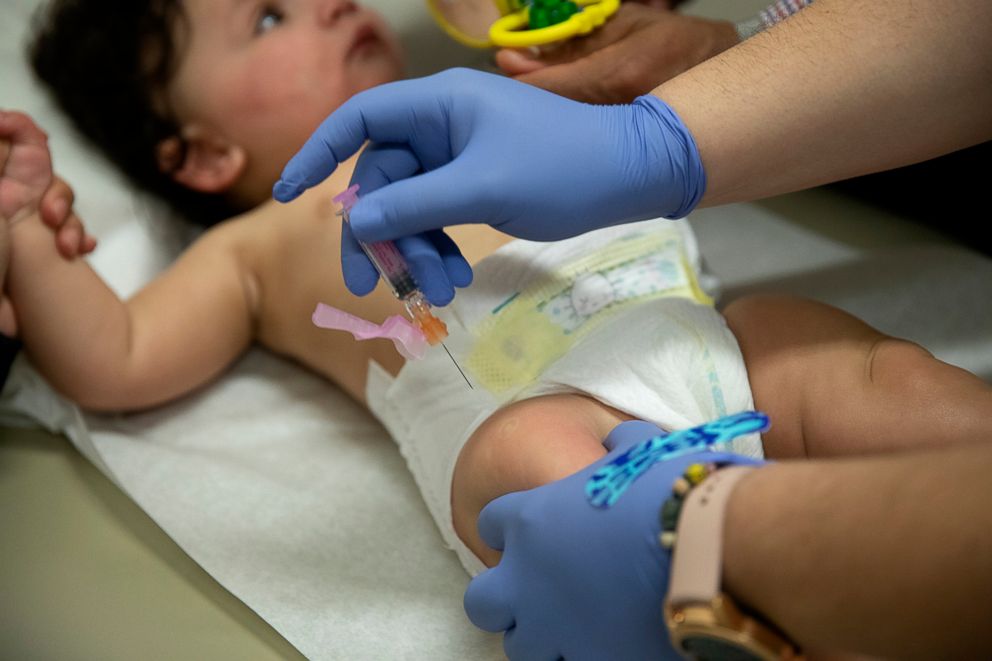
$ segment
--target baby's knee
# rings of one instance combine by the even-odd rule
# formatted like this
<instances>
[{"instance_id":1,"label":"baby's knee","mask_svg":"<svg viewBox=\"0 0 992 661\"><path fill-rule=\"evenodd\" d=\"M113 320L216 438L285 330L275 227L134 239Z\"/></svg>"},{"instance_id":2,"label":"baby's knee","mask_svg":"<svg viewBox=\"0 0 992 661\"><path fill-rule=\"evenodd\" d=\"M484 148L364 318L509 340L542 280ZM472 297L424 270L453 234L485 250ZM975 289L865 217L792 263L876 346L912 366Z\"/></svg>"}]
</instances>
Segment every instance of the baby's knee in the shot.
<instances>
[{"instance_id":1,"label":"baby's knee","mask_svg":"<svg viewBox=\"0 0 992 661\"><path fill-rule=\"evenodd\" d=\"M459 454L452 483L451 502L454 527L460 538L487 564L492 564L498 557L481 543L475 527L480 510L492 500L508 493L531 489L567 477L601 458L606 453L602 441L609 429L624 419L600 403L577 395L554 395L517 402L494 413L473 434Z\"/></svg>"},{"instance_id":2,"label":"baby's knee","mask_svg":"<svg viewBox=\"0 0 992 661\"><path fill-rule=\"evenodd\" d=\"M517 402L497 411L478 428L463 448L458 460L457 476L459 471L470 477L473 492L485 487L493 498L508 492L533 488L565 477L583 468L603 455L602 437L597 435L601 428L589 417L586 403L592 401L572 395L555 395Z\"/></svg>"},{"instance_id":3,"label":"baby's knee","mask_svg":"<svg viewBox=\"0 0 992 661\"><path fill-rule=\"evenodd\" d=\"M869 384L884 385L895 383L911 387L921 385L919 377L931 370L937 360L928 350L912 341L883 335L871 345L865 355L865 378Z\"/></svg>"},{"instance_id":4,"label":"baby's knee","mask_svg":"<svg viewBox=\"0 0 992 661\"><path fill-rule=\"evenodd\" d=\"M887 336L874 343L865 362L866 381L870 387L889 393L897 393L898 398L908 406L928 403L937 416L939 408L953 408L948 402L969 412L966 402L974 402L974 410L988 413L992 408L992 385L966 370L942 361L925 348L911 341Z\"/></svg>"}]
</instances>

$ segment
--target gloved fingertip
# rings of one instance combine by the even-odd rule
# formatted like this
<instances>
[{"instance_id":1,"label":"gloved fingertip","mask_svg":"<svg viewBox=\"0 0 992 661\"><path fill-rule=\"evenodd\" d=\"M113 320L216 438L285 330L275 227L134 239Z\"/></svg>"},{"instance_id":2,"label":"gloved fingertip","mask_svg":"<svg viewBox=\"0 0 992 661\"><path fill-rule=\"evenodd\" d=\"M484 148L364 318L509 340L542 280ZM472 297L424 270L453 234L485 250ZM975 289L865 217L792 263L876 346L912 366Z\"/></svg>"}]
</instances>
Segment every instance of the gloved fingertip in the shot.
<instances>
[{"instance_id":1,"label":"gloved fingertip","mask_svg":"<svg viewBox=\"0 0 992 661\"><path fill-rule=\"evenodd\" d=\"M474 277L472 268L464 257L458 256L445 257L445 266L452 284L456 287L463 288L469 286L472 282Z\"/></svg>"},{"instance_id":2,"label":"gloved fingertip","mask_svg":"<svg viewBox=\"0 0 992 661\"><path fill-rule=\"evenodd\" d=\"M350 279L346 277L345 282L346 286L350 292L356 296L365 296L371 293L375 288L376 281L356 279Z\"/></svg>"},{"instance_id":3,"label":"gloved fingertip","mask_svg":"<svg viewBox=\"0 0 992 661\"><path fill-rule=\"evenodd\" d=\"M453 299L455 294L454 287L449 279L443 260L427 236L423 235L414 235L397 239L395 243L406 259L408 266L413 277L418 286L430 303L435 306L447 306Z\"/></svg>"},{"instance_id":4,"label":"gloved fingertip","mask_svg":"<svg viewBox=\"0 0 992 661\"><path fill-rule=\"evenodd\" d=\"M379 274L364 255L344 255L342 259L342 268L345 284L349 291L357 296L365 296L374 290L379 278Z\"/></svg>"},{"instance_id":5,"label":"gloved fingertip","mask_svg":"<svg viewBox=\"0 0 992 661\"><path fill-rule=\"evenodd\" d=\"M513 492L497 498L486 505L480 513L477 523L477 528L481 538L486 545L497 551L503 551L505 543L504 538L504 529L507 521L511 520L518 507L518 498L521 492Z\"/></svg>"},{"instance_id":6,"label":"gloved fingertip","mask_svg":"<svg viewBox=\"0 0 992 661\"><path fill-rule=\"evenodd\" d=\"M281 179L273 186L273 198L278 201L283 203L290 202L301 194L300 186L291 184Z\"/></svg>"},{"instance_id":7,"label":"gloved fingertip","mask_svg":"<svg viewBox=\"0 0 992 661\"><path fill-rule=\"evenodd\" d=\"M623 444L643 441L649 438L665 434L666 432L652 423L642 420L631 420L620 423L612 429L603 441L604 447L611 451Z\"/></svg>"},{"instance_id":8,"label":"gloved fingertip","mask_svg":"<svg viewBox=\"0 0 992 661\"><path fill-rule=\"evenodd\" d=\"M463 608L470 621L477 627L485 631L495 633L513 628L515 623L510 603L506 596L506 588L501 571L498 567L483 572L471 580L467 588L463 600Z\"/></svg>"},{"instance_id":9,"label":"gloved fingertip","mask_svg":"<svg viewBox=\"0 0 992 661\"><path fill-rule=\"evenodd\" d=\"M450 283L444 282L438 282L434 279L429 279L426 284L421 287L422 291L432 305L436 307L443 307L448 305L453 301L455 294L454 288Z\"/></svg>"}]
</instances>

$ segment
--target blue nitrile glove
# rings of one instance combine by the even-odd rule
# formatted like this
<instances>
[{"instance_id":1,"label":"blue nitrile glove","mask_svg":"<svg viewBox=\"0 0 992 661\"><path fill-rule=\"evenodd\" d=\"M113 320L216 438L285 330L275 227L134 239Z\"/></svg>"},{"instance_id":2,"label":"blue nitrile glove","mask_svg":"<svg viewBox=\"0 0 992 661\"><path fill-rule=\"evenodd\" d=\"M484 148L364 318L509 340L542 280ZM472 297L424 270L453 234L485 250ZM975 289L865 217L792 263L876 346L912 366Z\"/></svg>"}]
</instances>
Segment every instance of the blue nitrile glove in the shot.
<instances>
[{"instance_id":1,"label":"blue nitrile glove","mask_svg":"<svg viewBox=\"0 0 992 661\"><path fill-rule=\"evenodd\" d=\"M426 78L387 84L357 94L328 117L286 167L273 192L276 199L287 202L319 182L369 140L392 149L364 152L352 181L360 184L364 195L351 211L352 230L359 239L369 242L419 234L454 224L485 223L514 236L535 240L556 240L614 224L660 216L675 218L688 214L702 197L706 177L692 136L670 107L654 96L641 96L632 105L598 106L579 103L504 77L463 69L454 69ZM423 265L421 287L428 287L424 279L444 278L443 269ZM364 257L355 252L345 258L345 270L357 270ZM394 182L373 192L371 178ZM398 163L403 150L416 161ZM348 275L348 282L366 279Z\"/></svg>"},{"instance_id":2,"label":"blue nitrile glove","mask_svg":"<svg viewBox=\"0 0 992 661\"><path fill-rule=\"evenodd\" d=\"M669 643L661 608L667 589L671 553L660 546L660 508L672 492L673 482L690 464L700 462L761 463L733 453L691 451L667 460L663 443L685 432L678 432L644 444L645 440L664 432L643 420L619 424L603 442L611 451L602 461L566 479L528 491L506 495L490 503L480 514L479 530L485 543L504 553L499 564L472 579L465 596L465 611L476 626L491 632L505 631L504 648L511 661L566 659L570 661L642 661L679 658ZM767 417L752 412L738 416L736 424L751 432L767 427ZM598 505L616 498L610 507L591 505L590 492Z\"/></svg>"},{"instance_id":3,"label":"blue nitrile glove","mask_svg":"<svg viewBox=\"0 0 992 661\"><path fill-rule=\"evenodd\" d=\"M441 306L450 303L455 294L454 287L466 287L471 283L473 275L471 267L453 241L441 229L400 237L393 242L405 257L415 280L421 290L432 304ZM419 163L411 151L397 144L371 144L364 153L368 156L358 161L352 180L361 182L359 192L359 201L366 195L390 183L416 174L419 170ZM341 252L344 282L351 292L359 296L369 294L375 287L380 276L359 245L349 223L342 223Z\"/></svg>"}]
</instances>

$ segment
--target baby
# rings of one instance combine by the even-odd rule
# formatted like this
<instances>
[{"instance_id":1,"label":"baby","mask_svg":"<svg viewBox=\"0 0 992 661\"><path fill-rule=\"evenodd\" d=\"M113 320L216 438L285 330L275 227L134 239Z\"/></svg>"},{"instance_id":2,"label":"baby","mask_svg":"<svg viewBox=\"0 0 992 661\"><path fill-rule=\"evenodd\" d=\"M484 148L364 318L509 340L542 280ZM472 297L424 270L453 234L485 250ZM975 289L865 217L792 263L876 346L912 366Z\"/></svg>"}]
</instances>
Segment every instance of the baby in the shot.
<instances>
[{"instance_id":1,"label":"baby","mask_svg":"<svg viewBox=\"0 0 992 661\"><path fill-rule=\"evenodd\" d=\"M338 383L381 418L399 442L441 530L471 572L499 559L477 536L474 522L483 505L499 495L540 485L578 470L605 453L601 441L618 423L638 416L670 429L757 405L777 422L763 440L744 439L737 451L780 458L884 451L924 445L947 445L987 434L992 389L971 374L937 361L918 346L885 336L836 309L808 301L778 297L742 298L723 311L728 325L701 299L693 267L672 270L694 261L694 243L682 225L655 221L590 234L588 239L552 245L514 242L477 261L497 242L491 234L471 226L460 239L477 266L478 281L445 316L451 330L449 345L471 370L476 390L451 377L447 355L434 350L424 360L405 364L389 342L355 343L348 335L314 329L309 318L316 301L325 300L369 318L400 312L390 293L357 300L345 291L338 268L326 256L336 252L339 229L327 199L311 193L288 207L266 206L208 230L171 268L128 301L120 301L82 261L66 262L53 249L50 230L35 214L11 228L12 257L8 285L30 359L58 390L93 410L131 410L163 403L210 381L254 341L294 359ZM549 330L566 351L531 345L519 322L531 330L537 318L549 319ZM612 299L590 304L583 270L599 283L611 282ZM0 137L34 140L40 133L24 115L10 114L18 129ZM535 359L498 373L491 368L519 351ZM30 184L36 192L48 188L52 172L40 170ZM347 168L328 184L342 189ZM291 209L275 222L268 214Z\"/></svg>"},{"instance_id":2,"label":"baby","mask_svg":"<svg viewBox=\"0 0 992 661\"><path fill-rule=\"evenodd\" d=\"M409 364L384 340L356 343L347 335L314 328L310 315L319 300L377 322L403 309L383 287L361 300L346 291L338 263L340 229L330 197L346 188L354 163L344 164L321 186L285 207L266 201L284 162L332 108L360 89L400 76L400 59L393 39L375 15L346 0L307 0L275 6L207 0L131 3L108 21L109 36L86 48L119 49L132 42L144 75L140 88L108 98L87 86L135 78L100 69L128 67L128 57L88 58L77 51L58 95L85 132L106 145L116 160L157 191L194 191L210 200L197 208L245 210L204 233L172 267L126 302L117 298L84 263L59 260L51 246L51 231L33 216L11 228L12 260L8 287L31 361L60 392L90 410L117 411L153 407L209 383L254 342L324 375L376 414L399 442L440 529L470 572L499 559L479 538L474 525L481 507L497 496L562 478L602 456L605 435L624 419L645 418L669 430L755 406L769 413L776 424L762 439L743 439L735 450L777 458L821 456L957 443L988 431L990 387L966 372L939 362L915 345L884 336L843 312L814 302L780 297L743 298L717 314L698 284L698 256L687 224L651 221L548 246L514 241L478 225L451 230L478 279L444 315L451 331L449 348L468 369L477 389L469 391L441 351ZM104 13L79 0L62 4L34 55L43 70L47 49L65 49ZM17 140L39 134L27 118L18 114L19 128L0 137ZM52 176L49 168L29 183L43 192Z\"/></svg>"}]
</instances>

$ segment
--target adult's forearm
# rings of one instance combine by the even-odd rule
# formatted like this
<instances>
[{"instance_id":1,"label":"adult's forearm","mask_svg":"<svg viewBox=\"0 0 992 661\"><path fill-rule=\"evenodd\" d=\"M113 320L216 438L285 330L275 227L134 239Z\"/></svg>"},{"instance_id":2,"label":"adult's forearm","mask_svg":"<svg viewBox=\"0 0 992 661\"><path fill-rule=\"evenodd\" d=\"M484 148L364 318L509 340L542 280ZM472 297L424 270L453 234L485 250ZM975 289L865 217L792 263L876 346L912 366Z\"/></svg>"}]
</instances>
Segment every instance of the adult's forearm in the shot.
<instances>
[{"instance_id":1,"label":"adult's forearm","mask_svg":"<svg viewBox=\"0 0 992 661\"><path fill-rule=\"evenodd\" d=\"M759 198L921 161L992 138L992 42L986 38L992 28L992 4L984 0L958 0L942 3L908 0L880 0L870 3L848 0L822 0L787 20L656 88L653 93L673 105L696 139L709 180L703 206Z\"/></svg>"},{"instance_id":2,"label":"adult's forearm","mask_svg":"<svg viewBox=\"0 0 992 661\"><path fill-rule=\"evenodd\" d=\"M888 658L978 658L992 648L988 595L992 593L992 530L987 506L992 499L992 442L929 453L913 453L855 460L781 463L756 470L735 488L725 524L724 579L729 592L758 612L766 615L806 649L858 652Z\"/></svg>"}]
</instances>

